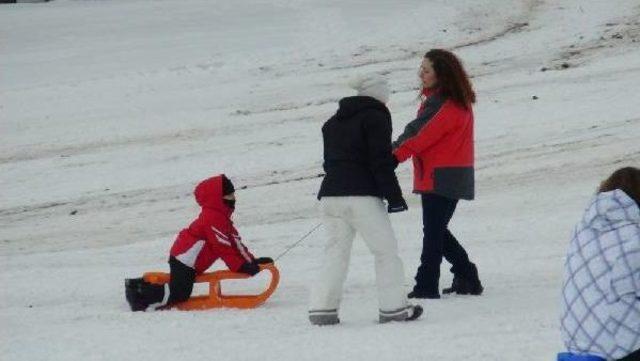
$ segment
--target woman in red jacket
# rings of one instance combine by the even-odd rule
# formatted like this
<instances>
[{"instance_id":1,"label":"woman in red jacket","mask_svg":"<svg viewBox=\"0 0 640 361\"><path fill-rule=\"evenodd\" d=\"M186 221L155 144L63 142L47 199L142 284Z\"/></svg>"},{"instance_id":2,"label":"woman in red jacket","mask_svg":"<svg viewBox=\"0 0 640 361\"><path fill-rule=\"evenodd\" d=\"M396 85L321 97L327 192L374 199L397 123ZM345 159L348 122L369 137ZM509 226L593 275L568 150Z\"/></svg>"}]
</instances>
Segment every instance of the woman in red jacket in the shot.
<instances>
[{"instance_id":1,"label":"woman in red jacket","mask_svg":"<svg viewBox=\"0 0 640 361\"><path fill-rule=\"evenodd\" d=\"M422 84L421 97L423 101L418 111L417 118L409 123L394 144L394 153L399 163L413 157L414 175L414 193L421 194L424 236L421 263L415 276L416 284L409 298L440 298L439 287L440 266L443 255L452 265L451 271L454 275L452 287L443 290L443 293L473 294L478 296L483 290L475 265L469 261L467 253L448 229L448 224L460 199L472 200L474 196L474 165L473 114L472 105L475 101L475 94L469 79L459 59L451 52L440 49L433 49L425 54L419 73Z\"/></svg>"}]
</instances>

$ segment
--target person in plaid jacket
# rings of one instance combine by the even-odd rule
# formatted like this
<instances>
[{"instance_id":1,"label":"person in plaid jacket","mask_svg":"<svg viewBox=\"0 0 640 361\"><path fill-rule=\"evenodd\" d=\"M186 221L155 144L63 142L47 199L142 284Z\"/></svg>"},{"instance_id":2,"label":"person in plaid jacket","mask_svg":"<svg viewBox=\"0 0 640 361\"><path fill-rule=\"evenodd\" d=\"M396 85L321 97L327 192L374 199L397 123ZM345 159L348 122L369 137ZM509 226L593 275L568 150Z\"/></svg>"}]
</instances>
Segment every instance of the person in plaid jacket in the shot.
<instances>
[{"instance_id":1,"label":"person in plaid jacket","mask_svg":"<svg viewBox=\"0 0 640 361\"><path fill-rule=\"evenodd\" d=\"M561 310L561 332L567 351L558 355L558 361L640 360L640 168L625 167L618 170L602 183L597 194L586 209L582 219L576 226L566 259Z\"/></svg>"}]
</instances>

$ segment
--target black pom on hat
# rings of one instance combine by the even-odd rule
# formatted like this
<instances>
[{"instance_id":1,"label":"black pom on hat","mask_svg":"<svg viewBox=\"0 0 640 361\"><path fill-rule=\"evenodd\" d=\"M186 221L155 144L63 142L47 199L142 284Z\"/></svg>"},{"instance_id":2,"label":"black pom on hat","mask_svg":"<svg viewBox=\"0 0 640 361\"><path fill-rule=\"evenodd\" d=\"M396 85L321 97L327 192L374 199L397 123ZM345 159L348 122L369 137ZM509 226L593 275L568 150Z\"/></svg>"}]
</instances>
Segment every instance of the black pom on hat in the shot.
<instances>
[{"instance_id":1,"label":"black pom on hat","mask_svg":"<svg viewBox=\"0 0 640 361\"><path fill-rule=\"evenodd\" d=\"M225 175L222 176L223 188L223 195L228 195L234 193L235 191L234 185L232 183Z\"/></svg>"}]
</instances>

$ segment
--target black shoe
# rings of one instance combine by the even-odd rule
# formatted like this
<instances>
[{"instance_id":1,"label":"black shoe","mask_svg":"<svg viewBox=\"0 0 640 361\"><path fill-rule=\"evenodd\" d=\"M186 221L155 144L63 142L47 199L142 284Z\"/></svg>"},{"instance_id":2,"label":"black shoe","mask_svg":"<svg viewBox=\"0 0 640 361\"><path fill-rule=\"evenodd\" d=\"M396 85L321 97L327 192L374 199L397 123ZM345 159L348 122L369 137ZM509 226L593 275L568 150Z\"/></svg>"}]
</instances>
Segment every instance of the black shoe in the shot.
<instances>
[{"instance_id":1,"label":"black shoe","mask_svg":"<svg viewBox=\"0 0 640 361\"><path fill-rule=\"evenodd\" d=\"M413 321L418 319L423 313L423 308L419 305L413 305L409 307L409 312L408 317L404 320L407 321Z\"/></svg>"},{"instance_id":2,"label":"black shoe","mask_svg":"<svg viewBox=\"0 0 640 361\"><path fill-rule=\"evenodd\" d=\"M407 295L408 298L425 299L440 299L440 295L438 291L433 291L431 292L414 290Z\"/></svg>"}]
</instances>

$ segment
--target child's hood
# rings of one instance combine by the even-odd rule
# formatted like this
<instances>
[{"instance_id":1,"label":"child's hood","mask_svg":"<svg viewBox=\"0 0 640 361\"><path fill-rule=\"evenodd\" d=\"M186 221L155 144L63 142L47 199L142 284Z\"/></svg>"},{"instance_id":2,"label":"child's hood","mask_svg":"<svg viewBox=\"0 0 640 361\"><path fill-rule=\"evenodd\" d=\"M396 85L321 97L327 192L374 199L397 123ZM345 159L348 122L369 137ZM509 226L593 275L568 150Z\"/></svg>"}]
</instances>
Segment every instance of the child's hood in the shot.
<instances>
[{"instance_id":1,"label":"child's hood","mask_svg":"<svg viewBox=\"0 0 640 361\"><path fill-rule=\"evenodd\" d=\"M230 211L229 207L224 204L223 199L223 184L222 180L223 174L221 174L207 179L199 183L194 190L195 199L200 206L204 208L211 208L226 211Z\"/></svg>"}]
</instances>

